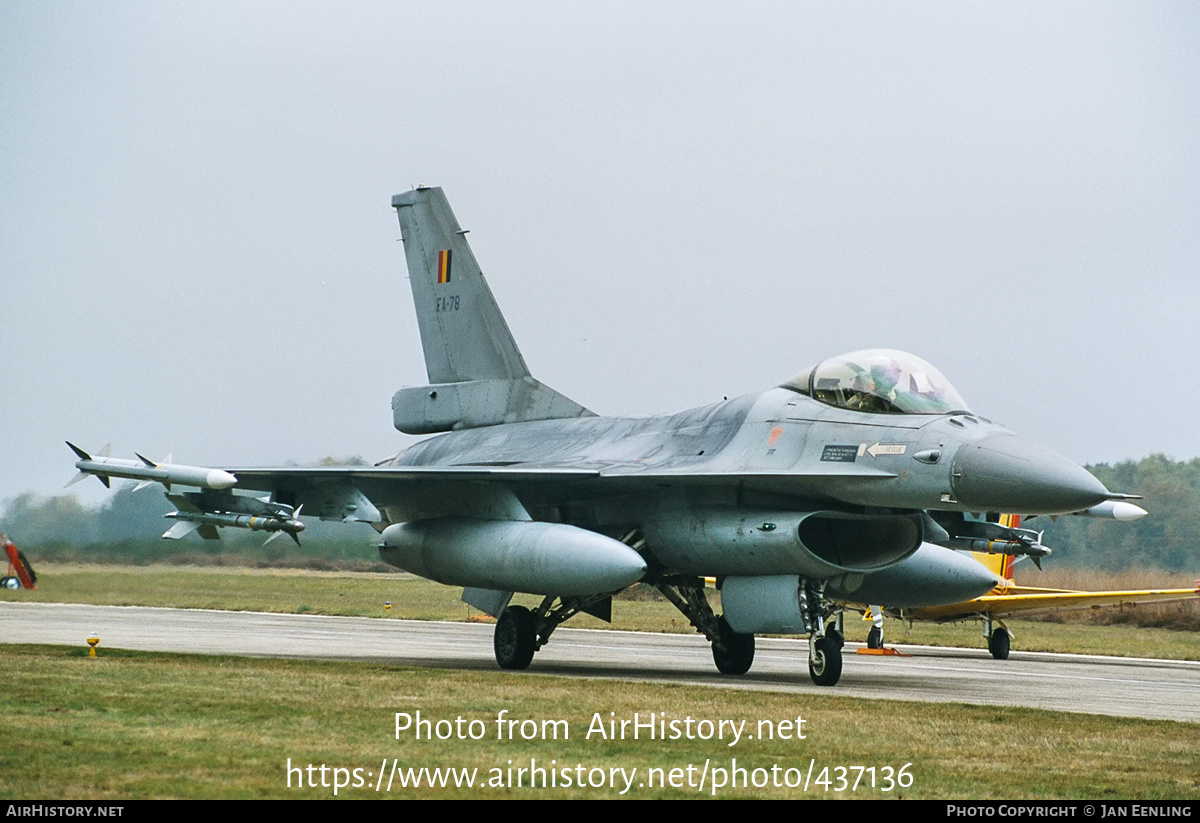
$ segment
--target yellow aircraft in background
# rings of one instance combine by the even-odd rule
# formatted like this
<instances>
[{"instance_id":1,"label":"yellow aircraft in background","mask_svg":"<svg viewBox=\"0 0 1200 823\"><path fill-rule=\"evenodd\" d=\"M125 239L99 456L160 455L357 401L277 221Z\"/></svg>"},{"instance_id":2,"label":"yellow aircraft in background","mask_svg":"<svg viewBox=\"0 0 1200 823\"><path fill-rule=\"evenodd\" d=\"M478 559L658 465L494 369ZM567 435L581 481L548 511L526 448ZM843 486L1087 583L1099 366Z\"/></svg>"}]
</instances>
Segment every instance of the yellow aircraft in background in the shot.
<instances>
[{"instance_id":1,"label":"yellow aircraft in background","mask_svg":"<svg viewBox=\"0 0 1200 823\"><path fill-rule=\"evenodd\" d=\"M1008 659L1012 634L1002 619L1022 614L1145 603L1161 603L1200 598L1200 579L1194 589L1169 589L1114 591L1086 591L1018 586L1013 582L1012 569L1016 558L1009 555L972 552L976 560L998 575L1002 582L987 595L957 604L898 610L881 609L877 606L868 606L869 612L875 623L868 636L868 649L882 649L882 614L910 621L926 621L942 623L975 620L983 622L989 650L994 659ZM1016 515L1001 515L1001 525L1016 527L1020 526L1020 517Z\"/></svg>"}]
</instances>

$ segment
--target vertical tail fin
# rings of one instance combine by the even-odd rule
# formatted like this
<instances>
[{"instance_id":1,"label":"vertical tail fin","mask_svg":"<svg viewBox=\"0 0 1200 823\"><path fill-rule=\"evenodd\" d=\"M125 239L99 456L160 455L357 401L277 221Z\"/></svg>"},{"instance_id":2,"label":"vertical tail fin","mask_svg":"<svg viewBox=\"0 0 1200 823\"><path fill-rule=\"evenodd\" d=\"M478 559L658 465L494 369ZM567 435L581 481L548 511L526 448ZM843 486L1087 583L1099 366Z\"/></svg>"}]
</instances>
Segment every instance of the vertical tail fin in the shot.
<instances>
[{"instance_id":1,"label":"vertical tail fin","mask_svg":"<svg viewBox=\"0 0 1200 823\"><path fill-rule=\"evenodd\" d=\"M1014 558L1009 555L972 552L974 559L1005 581L1004 585L1011 583L1013 576L1012 566Z\"/></svg>"},{"instance_id":2,"label":"vertical tail fin","mask_svg":"<svg viewBox=\"0 0 1200 823\"><path fill-rule=\"evenodd\" d=\"M495 379L518 379L529 376L529 371L441 188L419 188L393 197L400 224L429 380L433 384Z\"/></svg>"},{"instance_id":3,"label":"vertical tail fin","mask_svg":"<svg viewBox=\"0 0 1200 823\"><path fill-rule=\"evenodd\" d=\"M991 571L996 574L1004 581L1009 581L1001 585L1008 585L1013 579L1013 566L1015 558L1010 555L972 552L973 557ZM1019 528L1021 524L1021 516L1016 514L1001 514L999 520L1000 525L1012 528Z\"/></svg>"},{"instance_id":4,"label":"vertical tail fin","mask_svg":"<svg viewBox=\"0 0 1200 823\"><path fill-rule=\"evenodd\" d=\"M419 188L393 197L392 204L398 215L430 386L401 389L392 399L396 428L415 434L531 420L592 416L591 412L533 379L441 188Z\"/></svg>"}]
</instances>

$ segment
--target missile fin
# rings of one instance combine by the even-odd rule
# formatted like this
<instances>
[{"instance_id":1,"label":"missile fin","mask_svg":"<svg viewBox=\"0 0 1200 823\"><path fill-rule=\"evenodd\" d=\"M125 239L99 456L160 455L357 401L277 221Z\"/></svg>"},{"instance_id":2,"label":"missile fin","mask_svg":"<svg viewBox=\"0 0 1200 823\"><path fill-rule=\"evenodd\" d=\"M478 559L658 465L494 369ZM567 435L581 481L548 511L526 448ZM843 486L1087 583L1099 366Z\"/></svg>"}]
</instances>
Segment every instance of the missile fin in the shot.
<instances>
[{"instance_id":1,"label":"missile fin","mask_svg":"<svg viewBox=\"0 0 1200 823\"><path fill-rule=\"evenodd\" d=\"M192 533L200 528L199 524L181 520L174 523L161 537L168 539L180 539Z\"/></svg>"}]
</instances>

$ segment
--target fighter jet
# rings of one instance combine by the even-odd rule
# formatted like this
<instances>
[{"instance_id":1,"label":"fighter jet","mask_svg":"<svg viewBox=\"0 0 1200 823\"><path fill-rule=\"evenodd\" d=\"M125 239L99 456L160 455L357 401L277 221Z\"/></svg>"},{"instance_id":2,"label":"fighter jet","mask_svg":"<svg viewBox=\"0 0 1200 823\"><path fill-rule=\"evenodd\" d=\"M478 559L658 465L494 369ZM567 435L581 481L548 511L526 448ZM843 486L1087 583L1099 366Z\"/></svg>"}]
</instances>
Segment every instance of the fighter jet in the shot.
<instances>
[{"instance_id":1,"label":"fighter jet","mask_svg":"<svg viewBox=\"0 0 1200 823\"><path fill-rule=\"evenodd\" d=\"M743 674L752 666L755 633L808 634L810 677L819 685L836 685L842 672L840 602L891 602L874 589L900 586L925 602L952 602L984 594L997 584L996 575L960 564L956 544L983 537L1034 550L1024 535L989 525L985 536L969 512L1072 513L1119 498L1077 464L972 412L942 373L920 358L899 351L872 349L826 359L762 392L660 417L602 417L533 379L441 189L421 188L394 196L430 384L402 388L392 397L393 425L404 433L434 435L370 467L207 468L82 458L75 466L85 473L197 486L173 517L207 537L228 526L299 532L300 516L369 523L380 532L379 555L391 565L445 584L464 587L463 600L496 617L493 652L502 669L525 669L559 624L581 611L610 619L612 595L638 582L655 587L711 642L715 666L724 673ZM722 613L715 614L702 583L705 576L718 580ZM542 596L536 609L509 603L516 592Z\"/></svg>"}]
</instances>

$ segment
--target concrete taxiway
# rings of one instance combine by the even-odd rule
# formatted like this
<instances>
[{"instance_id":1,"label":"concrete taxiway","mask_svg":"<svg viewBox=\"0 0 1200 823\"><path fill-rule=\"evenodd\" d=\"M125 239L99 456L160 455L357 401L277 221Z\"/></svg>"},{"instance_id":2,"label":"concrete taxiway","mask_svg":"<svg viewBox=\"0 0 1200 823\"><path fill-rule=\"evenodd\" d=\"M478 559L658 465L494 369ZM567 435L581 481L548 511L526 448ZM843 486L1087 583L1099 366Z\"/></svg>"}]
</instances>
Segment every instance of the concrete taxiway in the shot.
<instances>
[{"instance_id":1,"label":"concrete taxiway","mask_svg":"<svg viewBox=\"0 0 1200 823\"><path fill-rule=\"evenodd\" d=\"M562 628L535 658L529 673L565 676L640 679L721 687L861 697L1031 707L1118 716L1200 722L1200 663L1014 651L1007 661L994 661L985 650L898 646L908 657L857 656L859 644L847 643L842 681L834 688L812 686L807 673L807 641L800 639L760 638L752 672L740 677L721 676L714 668L708 644L699 636L570 629ZM494 669L491 625L342 617L61 604L0 603L0 642L83 646L89 633L97 633L103 647L241 656L328 659L458 669Z\"/></svg>"}]
</instances>

